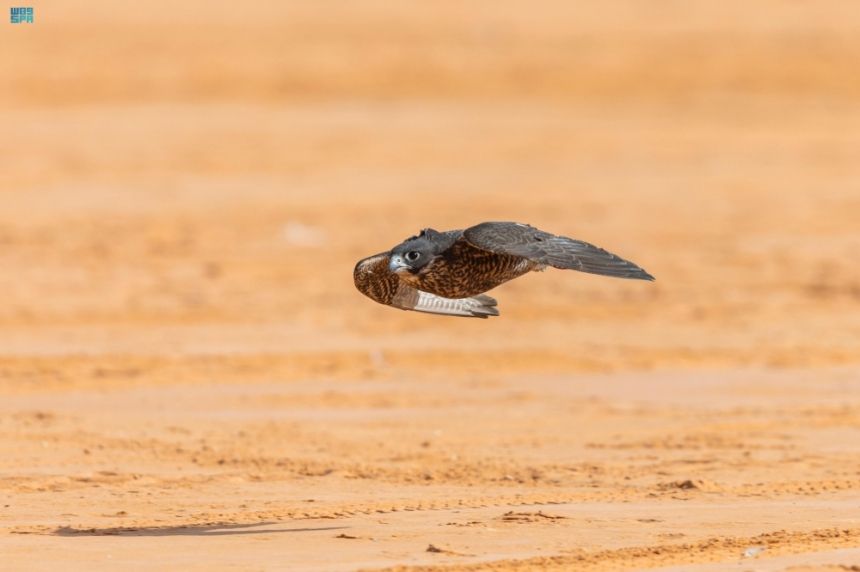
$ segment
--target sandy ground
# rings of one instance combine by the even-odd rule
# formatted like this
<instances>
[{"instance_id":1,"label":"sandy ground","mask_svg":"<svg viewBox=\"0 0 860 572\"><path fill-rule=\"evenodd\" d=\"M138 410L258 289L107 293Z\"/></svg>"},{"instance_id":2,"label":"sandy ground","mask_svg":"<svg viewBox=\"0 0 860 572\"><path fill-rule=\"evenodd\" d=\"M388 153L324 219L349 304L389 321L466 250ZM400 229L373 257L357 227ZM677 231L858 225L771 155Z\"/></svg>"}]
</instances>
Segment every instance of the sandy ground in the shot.
<instances>
[{"instance_id":1,"label":"sandy ground","mask_svg":"<svg viewBox=\"0 0 860 572\"><path fill-rule=\"evenodd\" d=\"M400 3L353 2L225 4L186 2L167 11L103 2L36 3L36 25L0 27L0 568L4 570L350 570L361 569L777 571L846 571L860 567L860 29L860 10L850 2L731 2L611 2L576 10L566 2ZM503 316L488 321L447 319L379 307L353 290L351 272L356 259L389 247L423 227L456 228L491 219L518 220L605 246L641 264L659 279L650 285L557 271L526 277L494 290Z\"/></svg>"}]
</instances>

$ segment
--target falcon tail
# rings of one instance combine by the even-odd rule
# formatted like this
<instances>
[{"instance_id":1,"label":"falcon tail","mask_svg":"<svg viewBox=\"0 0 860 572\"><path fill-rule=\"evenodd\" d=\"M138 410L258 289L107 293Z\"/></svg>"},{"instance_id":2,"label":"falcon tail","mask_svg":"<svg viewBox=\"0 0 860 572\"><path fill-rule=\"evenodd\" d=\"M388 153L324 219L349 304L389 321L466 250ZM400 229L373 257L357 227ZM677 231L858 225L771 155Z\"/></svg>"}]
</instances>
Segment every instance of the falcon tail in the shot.
<instances>
[{"instance_id":1,"label":"falcon tail","mask_svg":"<svg viewBox=\"0 0 860 572\"><path fill-rule=\"evenodd\" d=\"M450 299L441 297L422 291L418 291L418 300L412 309L421 312L463 317L473 317L485 319L491 316L498 316L497 300L487 295L480 295L469 298Z\"/></svg>"}]
</instances>

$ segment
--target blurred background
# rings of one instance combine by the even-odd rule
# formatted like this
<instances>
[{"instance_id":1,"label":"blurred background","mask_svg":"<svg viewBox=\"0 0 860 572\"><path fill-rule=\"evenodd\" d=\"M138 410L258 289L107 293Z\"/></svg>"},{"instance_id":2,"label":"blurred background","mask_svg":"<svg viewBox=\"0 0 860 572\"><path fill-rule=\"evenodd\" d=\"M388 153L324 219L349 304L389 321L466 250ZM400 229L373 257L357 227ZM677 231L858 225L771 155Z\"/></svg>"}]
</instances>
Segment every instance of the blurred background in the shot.
<instances>
[{"instance_id":1,"label":"blurred background","mask_svg":"<svg viewBox=\"0 0 860 572\"><path fill-rule=\"evenodd\" d=\"M255 355L262 370L329 375L370 375L382 365L401 365L411 374L438 371L517 371L755 365L772 367L836 364L860 359L860 9L844 1L679 2L411 2L353 1L221 3L189 1L167 5L92 1L34 2L36 24L0 27L0 325L8 369L48 378L69 367L21 365L21 355L88 361L87 354L124 363L132 356L204 356L227 361ZM387 249L422 228L457 229L486 220L516 220L601 245L637 262L658 277L656 284L633 283L561 271L529 276L496 289L503 317L489 321L444 319L380 307L353 290L351 271L356 259Z\"/></svg>"},{"instance_id":2,"label":"blurred background","mask_svg":"<svg viewBox=\"0 0 860 572\"><path fill-rule=\"evenodd\" d=\"M11 567L98 570L145 563L157 569L343 569L389 565L536 558L533 569L637 569L707 560L745 567L749 550L768 550L765 556L856 546L860 402L860 3L847 1L374 1L137 2L33 0L34 24L0 23L0 498L0 552ZM445 318L382 307L355 291L352 266L427 227L455 230L488 220L515 220L599 245L643 266L658 279L652 283L549 270L493 289L503 315L487 320Z\"/></svg>"}]
</instances>

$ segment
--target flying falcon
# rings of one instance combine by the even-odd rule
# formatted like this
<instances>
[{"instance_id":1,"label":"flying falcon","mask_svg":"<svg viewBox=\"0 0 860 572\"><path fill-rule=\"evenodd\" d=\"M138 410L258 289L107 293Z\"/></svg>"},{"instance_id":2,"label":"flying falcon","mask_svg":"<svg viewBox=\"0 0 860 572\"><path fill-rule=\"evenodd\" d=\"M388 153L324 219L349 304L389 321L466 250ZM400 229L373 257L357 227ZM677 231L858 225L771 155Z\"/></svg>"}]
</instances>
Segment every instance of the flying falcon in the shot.
<instances>
[{"instance_id":1,"label":"flying falcon","mask_svg":"<svg viewBox=\"0 0 860 572\"><path fill-rule=\"evenodd\" d=\"M548 266L614 277L654 281L654 277L635 264L592 244L545 232L526 224L511 222L485 222L466 229L441 232L427 228L388 251L362 259L354 267L354 281L358 290L377 302L402 309L446 315L483 318L499 315L496 300L482 293L531 271L542 271Z\"/></svg>"}]
</instances>

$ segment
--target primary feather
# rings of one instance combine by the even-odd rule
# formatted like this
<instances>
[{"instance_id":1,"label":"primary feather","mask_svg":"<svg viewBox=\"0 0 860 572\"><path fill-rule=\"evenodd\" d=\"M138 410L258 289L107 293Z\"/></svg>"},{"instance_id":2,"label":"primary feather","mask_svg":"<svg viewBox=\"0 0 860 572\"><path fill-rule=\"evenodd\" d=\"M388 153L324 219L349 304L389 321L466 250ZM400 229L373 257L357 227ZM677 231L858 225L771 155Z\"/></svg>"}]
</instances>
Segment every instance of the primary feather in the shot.
<instances>
[{"instance_id":1,"label":"primary feather","mask_svg":"<svg viewBox=\"0 0 860 572\"><path fill-rule=\"evenodd\" d=\"M561 269L571 269L589 273L629 279L654 280L654 277L635 264L601 248L586 242L552 234L521 223L505 222L487 222L466 229L463 234L464 238L476 247L492 252L523 257L531 261Z\"/></svg>"}]
</instances>

